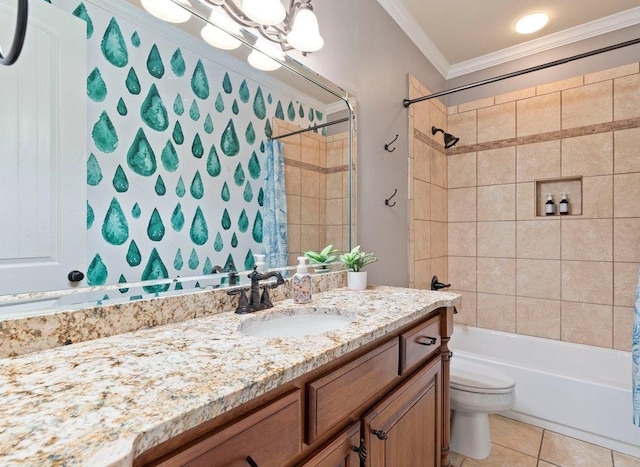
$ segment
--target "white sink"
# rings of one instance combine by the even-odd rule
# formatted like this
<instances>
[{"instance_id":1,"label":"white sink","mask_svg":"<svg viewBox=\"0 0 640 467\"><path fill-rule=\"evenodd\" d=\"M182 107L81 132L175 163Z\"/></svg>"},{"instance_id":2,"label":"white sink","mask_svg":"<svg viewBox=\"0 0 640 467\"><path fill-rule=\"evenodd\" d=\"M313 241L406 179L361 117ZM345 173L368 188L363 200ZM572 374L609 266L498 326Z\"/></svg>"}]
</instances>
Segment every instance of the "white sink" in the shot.
<instances>
[{"instance_id":1,"label":"white sink","mask_svg":"<svg viewBox=\"0 0 640 467\"><path fill-rule=\"evenodd\" d=\"M331 308L309 308L307 309L296 309L275 311L267 316L258 316L250 318L242 323L239 327L239 331L246 335L265 338L273 338L300 337L318 335L343 328L347 326L354 321L354 317L346 315L339 310Z\"/></svg>"}]
</instances>

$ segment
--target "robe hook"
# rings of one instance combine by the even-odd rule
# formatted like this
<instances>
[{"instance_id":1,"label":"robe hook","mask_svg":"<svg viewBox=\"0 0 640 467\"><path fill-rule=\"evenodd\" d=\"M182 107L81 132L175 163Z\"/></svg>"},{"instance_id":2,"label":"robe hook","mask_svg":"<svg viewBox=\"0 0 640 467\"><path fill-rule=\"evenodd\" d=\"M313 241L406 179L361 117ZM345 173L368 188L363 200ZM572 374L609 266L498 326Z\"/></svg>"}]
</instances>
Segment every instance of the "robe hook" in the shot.
<instances>
[{"instance_id":1,"label":"robe hook","mask_svg":"<svg viewBox=\"0 0 640 467\"><path fill-rule=\"evenodd\" d=\"M395 189L393 194L387 199L385 199L385 205L390 207L394 207L397 203L395 202L394 201L392 205L390 202L393 197L395 197L398 191L399 190Z\"/></svg>"},{"instance_id":2,"label":"robe hook","mask_svg":"<svg viewBox=\"0 0 640 467\"><path fill-rule=\"evenodd\" d=\"M399 135L397 133L395 137L390 143L384 145L384 149L389 152L391 152L395 151L396 148L395 147L390 149L390 146L398 139Z\"/></svg>"}]
</instances>

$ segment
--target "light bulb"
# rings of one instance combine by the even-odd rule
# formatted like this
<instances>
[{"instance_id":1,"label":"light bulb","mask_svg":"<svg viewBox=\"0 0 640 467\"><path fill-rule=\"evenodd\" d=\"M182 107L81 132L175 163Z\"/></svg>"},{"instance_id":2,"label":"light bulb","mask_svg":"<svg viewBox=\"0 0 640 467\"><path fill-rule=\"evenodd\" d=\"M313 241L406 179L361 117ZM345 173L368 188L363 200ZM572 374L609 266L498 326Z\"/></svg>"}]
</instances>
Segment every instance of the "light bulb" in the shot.
<instances>
[{"instance_id":1,"label":"light bulb","mask_svg":"<svg viewBox=\"0 0 640 467\"><path fill-rule=\"evenodd\" d=\"M239 34L240 30L239 26L223 12L218 10L212 10L209 20L212 24L205 25L201 31L202 38L211 45L217 48L225 50L231 50L240 47L241 41L234 37L231 33Z\"/></svg>"},{"instance_id":2,"label":"light bulb","mask_svg":"<svg viewBox=\"0 0 640 467\"><path fill-rule=\"evenodd\" d=\"M529 34L537 31L543 28L547 23L549 19L548 15L544 13L534 13L525 16L519 19L516 24L515 29L517 33L524 34Z\"/></svg>"},{"instance_id":3,"label":"light bulb","mask_svg":"<svg viewBox=\"0 0 640 467\"><path fill-rule=\"evenodd\" d=\"M141 0L142 6L150 13L158 18L171 23L183 23L187 21L191 18L191 13L177 4L170 0ZM190 7L190 4L185 0L181 0L182 3Z\"/></svg>"},{"instance_id":4,"label":"light bulb","mask_svg":"<svg viewBox=\"0 0 640 467\"><path fill-rule=\"evenodd\" d=\"M287 42L296 49L306 52L314 52L321 49L325 43L320 35L317 18L311 8L304 7L299 10L295 16L294 22L291 30L287 36Z\"/></svg>"},{"instance_id":5,"label":"light bulb","mask_svg":"<svg viewBox=\"0 0 640 467\"><path fill-rule=\"evenodd\" d=\"M242 10L249 18L258 23L264 25L276 25L282 22L286 16L286 10L279 0L243 0L242 5Z\"/></svg>"},{"instance_id":6,"label":"light bulb","mask_svg":"<svg viewBox=\"0 0 640 467\"><path fill-rule=\"evenodd\" d=\"M255 68L264 71L273 71L279 68L282 65L274 59L284 60L284 53L281 49L277 48L271 44L265 39L259 38L255 45L255 49L249 54L248 59L249 64Z\"/></svg>"}]
</instances>

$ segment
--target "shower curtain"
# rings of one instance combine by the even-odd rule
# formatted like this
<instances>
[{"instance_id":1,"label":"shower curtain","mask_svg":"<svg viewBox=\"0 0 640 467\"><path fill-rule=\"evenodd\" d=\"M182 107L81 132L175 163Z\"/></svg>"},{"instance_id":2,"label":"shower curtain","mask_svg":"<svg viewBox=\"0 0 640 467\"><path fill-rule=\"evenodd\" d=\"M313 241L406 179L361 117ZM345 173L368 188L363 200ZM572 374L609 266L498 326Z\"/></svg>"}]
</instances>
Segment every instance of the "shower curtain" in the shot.
<instances>
[{"instance_id":1,"label":"shower curtain","mask_svg":"<svg viewBox=\"0 0 640 467\"><path fill-rule=\"evenodd\" d=\"M276 140L272 140L267 143L264 185L263 213L263 233L262 252L265 256L267 267L280 267L288 264L287 213L287 207L285 189L285 178L283 148L282 143Z\"/></svg>"},{"instance_id":2,"label":"shower curtain","mask_svg":"<svg viewBox=\"0 0 640 467\"><path fill-rule=\"evenodd\" d=\"M638 282L635 299L634 314L634 322L632 334L632 391L634 415L634 424L640 427L640 270L638 273Z\"/></svg>"}]
</instances>

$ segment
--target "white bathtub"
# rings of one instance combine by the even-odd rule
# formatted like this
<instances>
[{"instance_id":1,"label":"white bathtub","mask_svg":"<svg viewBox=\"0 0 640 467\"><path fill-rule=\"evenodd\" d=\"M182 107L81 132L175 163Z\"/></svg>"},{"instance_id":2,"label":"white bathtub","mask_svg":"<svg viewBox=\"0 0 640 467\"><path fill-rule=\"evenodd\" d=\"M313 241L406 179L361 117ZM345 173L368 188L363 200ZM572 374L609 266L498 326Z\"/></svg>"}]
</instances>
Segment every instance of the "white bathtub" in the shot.
<instances>
[{"instance_id":1,"label":"white bathtub","mask_svg":"<svg viewBox=\"0 0 640 467\"><path fill-rule=\"evenodd\" d=\"M460 325L456 325L450 346L454 353L454 358L464 358L497 368L514 377L516 381L516 404L513 410L504 414L505 416L631 455L640 458L640 429L633 424L631 389L631 353L483 329Z\"/></svg>"}]
</instances>

